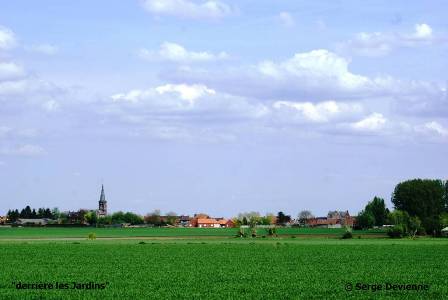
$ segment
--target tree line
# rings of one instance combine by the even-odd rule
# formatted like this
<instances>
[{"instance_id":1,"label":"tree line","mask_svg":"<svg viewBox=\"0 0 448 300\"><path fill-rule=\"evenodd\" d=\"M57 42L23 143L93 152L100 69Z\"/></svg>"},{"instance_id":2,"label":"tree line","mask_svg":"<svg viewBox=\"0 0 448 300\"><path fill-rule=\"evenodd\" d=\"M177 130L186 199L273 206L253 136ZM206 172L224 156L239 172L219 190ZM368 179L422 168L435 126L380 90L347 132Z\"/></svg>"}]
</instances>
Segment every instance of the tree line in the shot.
<instances>
[{"instance_id":1,"label":"tree line","mask_svg":"<svg viewBox=\"0 0 448 300\"><path fill-rule=\"evenodd\" d=\"M31 209L30 205L26 207L19 211L18 209L12 210L8 210L7 214L7 218L12 222L16 222L19 218L28 219L44 218L51 219L57 219L59 216L59 210L56 208L52 209L46 208Z\"/></svg>"},{"instance_id":2,"label":"tree line","mask_svg":"<svg viewBox=\"0 0 448 300\"><path fill-rule=\"evenodd\" d=\"M387 209L383 199L376 197L366 205L366 207L358 214L357 221L357 226L364 229L376 226L390 225L388 233L391 237L414 236L418 234L427 234L435 236L440 235L443 228L448 226L448 181L444 181L437 179L415 179L402 182L397 185L394 190L391 201L394 206L394 212Z\"/></svg>"}]
</instances>

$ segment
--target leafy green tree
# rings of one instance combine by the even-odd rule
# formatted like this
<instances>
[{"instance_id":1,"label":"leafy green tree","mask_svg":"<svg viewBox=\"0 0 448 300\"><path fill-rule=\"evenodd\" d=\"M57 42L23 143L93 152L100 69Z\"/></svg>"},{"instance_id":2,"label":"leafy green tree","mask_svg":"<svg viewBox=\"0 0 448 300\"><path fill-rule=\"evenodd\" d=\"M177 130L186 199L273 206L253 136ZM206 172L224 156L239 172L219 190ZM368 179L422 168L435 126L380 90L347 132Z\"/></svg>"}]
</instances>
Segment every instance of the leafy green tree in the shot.
<instances>
[{"instance_id":1,"label":"leafy green tree","mask_svg":"<svg viewBox=\"0 0 448 300\"><path fill-rule=\"evenodd\" d=\"M134 213L130 212L126 212L123 216L124 223L129 223L133 225L143 224L144 222L144 221L142 217Z\"/></svg>"},{"instance_id":2,"label":"leafy green tree","mask_svg":"<svg viewBox=\"0 0 448 300\"><path fill-rule=\"evenodd\" d=\"M95 211L88 211L84 216L85 221L89 224L92 225L96 225L98 222L97 215Z\"/></svg>"},{"instance_id":3,"label":"leafy green tree","mask_svg":"<svg viewBox=\"0 0 448 300\"><path fill-rule=\"evenodd\" d=\"M356 223L358 228L365 229L371 228L374 226L375 222L375 218L371 211L363 210L358 215L356 219Z\"/></svg>"},{"instance_id":4,"label":"leafy green tree","mask_svg":"<svg viewBox=\"0 0 448 300\"><path fill-rule=\"evenodd\" d=\"M368 203L365 208L365 211L367 211L371 213L374 217L375 221L374 222L374 226L381 226L385 224L387 216L389 212L389 211L386 207L384 199L375 196L373 200Z\"/></svg>"},{"instance_id":5,"label":"leafy green tree","mask_svg":"<svg viewBox=\"0 0 448 300\"><path fill-rule=\"evenodd\" d=\"M440 216L446 209L446 184L440 180L420 179L414 179L399 183L396 187L392 197L392 201L396 209L399 210L406 211L411 216L418 216L422 223L423 228L429 233L435 234L439 234L441 229Z\"/></svg>"},{"instance_id":6,"label":"leafy green tree","mask_svg":"<svg viewBox=\"0 0 448 300\"><path fill-rule=\"evenodd\" d=\"M112 214L112 224L119 224L126 223L124 215L125 215L124 212L120 211L119 211Z\"/></svg>"},{"instance_id":7,"label":"leafy green tree","mask_svg":"<svg viewBox=\"0 0 448 300\"><path fill-rule=\"evenodd\" d=\"M408 232L410 236L415 237L417 233L421 231L422 226L421 224L421 220L416 216L412 216L414 217L410 217L408 223L408 228L409 232Z\"/></svg>"},{"instance_id":8,"label":"leafy green tree","mask_svg":"<svg viewBox=\"0 0 448 300\"><path fill-rule=\"evenodd\" d=\"M54 207L51 211L52 218L55 219L59 219L60 217L61 212L59 211L58 207Z\"/></svg>"},{"instance_id":9,"label":"leafy green tree","mask_svg":"<svg viewBox=\"0 0 448 300\"><path fill-rule=\"evenodd\" d=\"M440 215L440 223L442 228L448 227L448 212L445 212Z\"/></svg>"}]
</instances>

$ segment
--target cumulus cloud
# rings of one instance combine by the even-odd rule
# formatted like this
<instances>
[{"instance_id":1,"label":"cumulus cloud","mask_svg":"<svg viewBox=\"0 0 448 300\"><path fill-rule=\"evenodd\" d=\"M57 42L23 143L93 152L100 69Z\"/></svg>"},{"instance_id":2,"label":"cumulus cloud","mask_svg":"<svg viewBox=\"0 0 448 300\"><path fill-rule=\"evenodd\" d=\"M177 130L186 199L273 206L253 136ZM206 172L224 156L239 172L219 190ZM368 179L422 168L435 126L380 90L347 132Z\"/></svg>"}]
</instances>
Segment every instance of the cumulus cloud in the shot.
<instances>
[{"instance_id":1,"label":"cumulus cloud","mask_svg":"<svg viewBox=\"0 0 448 300\"><path fill-rule=\"evenodd\" d=\"M171 16L189 19L219 19L230 15L234 13L234 9L228 5L220 1L214 0L203 1L177 0L143 0L142 4L145 9L152 14L159 16Z\"/></svg>"},{"instance_id":2,"label":"cumulus cloud","mask_svg":"<svg viewBox=\"0 0 448 300\"><path fill-rule=\"evenodd\" d=\"M362 56L383 56L388 54L393 50L400 47L417 47L434 43L436 40L433 34L432 28L424 23L422 24L416 24L413 33L409 34L386 32L371 32L373 33L363 32L357 33L354 38L346 42L339 43L337 46L338 52L346 52Z\"/></svg>"},{"instance_id":3,"label":"cumulus cloud","mask_svg":"<svg viewBox=\"0 0 448 300\"><path fill-rule=\"evenodd\" d=\"M294 78L299 83L304 84L310 87L318 87L324 84L331 85L337 88L348 90L358 89L366 85L370 81L366 77L349 72L348 67L349 62L345 59L333 53L323 49L319 49L304 53L296 53L293 58L283 62L277 63L270 61L261 62L258 66L258 71L263 75L274 79L283 80L289 78Z\"/></svg>"},{"instance_id":4,"label":"cumulus cloud","mask_svg":"<svg viewBox=\"0 0 448 300\"><path fill-rule=\"evenodd\" d=\"M281 12L280 14L279 12L278 18L283 26L288 27L294 27L295 25L295 20L293 16L288 12Z\"/></svg>"},{"instance_id":5,"label":"cumulus cloud","mask_svg":"<svg viewBox=\"0 0 448 300\"><path fill-rule=\"evenodd\" d=\"M363 131L378 131L384 128L385 124L386 124L387 120L381 113L372 113L371 115L357 122L353 123L352 124L352 128L356 130Z\"/></svg>"},{"instance_id":6,"label":"cumulus cloud","mask_svg":"<svg viewBox=\"0 0 448 300\"><path fill-rule=\"evenodd\" d=\"M361 105L356 103L344 103L333 101L326 101L314 104L314 103L309 102L277 101L273 103L272 107L279 112L282 112L284 117L297 121L301 121L321 123L326 123L332 121L344 119L350 119L362 113L363 109Z\"/></svg>"},{"instance_id":7,"label":"cumulus cloud","mask_svg":"<svg viewBox=\"0 0 448 300\"><path fill-rule=\"evenodd\" d=\"M433 121L425 124L424 125L424 129L426 129L426 130L437 134L441 136L446 137L448 136L448 128L445 127L439 123L435 121Z\"/></svg>"},{"instance_id":8,"label":"cumulus cloud","mask_svg":"<svg viewBox=\"0 0 448 300\"><path fill-rule=\"evenodd\" d=\"M179 63L209 62L212 61L227 59L228 57L227 53L223 52L216 54L211 53L203 51L204 52L199 52L189 51L182 46L178 44L169 42L164 42L160 47L158 51L154 51L146 49L140 49L139 56L144 59L151 61L169 61Z\"/></svg>"},{"instance_id":9,"label":"cumulus cloud","mask_svg":"<svg viewBox=\"0 0 448 300\"><path fill-rule=\"evenodd\" d=\"M252 102L248 99L231 95L220 93L201 84L167 84L146 89L136 89L128 92L116 94L111 96L113 106L109 108L108 112L118 113L127 119L136 122L162 116L174 115L178 117L182 116L188 118L208 118L212 115L218 117L243 117L257 118L268 112L264 105Z\"/></svg>"},{"instance_id":10,"label":"cumulus cloud","mask_svg":"<svg viewBox=\"0 0 448 300\"><path fill-rule=\"evenodd\" d=\"M13 48L17 45L17 41L14 32L9 29L5 27L0 26L0 50L8 50Z\"/></svg>"},{"instance_id":11,"label":"cumulus cloud","mask_svg":"<svg viewBox=\"0 0 448 300\"><path fill-rule=\"evenodd\" d=\"M328 99L341 100L351 100L377 93L387 84L387 88L396 86L388 81L382 81L351 72L349 68L350 61L336 54L324 49L313 50L313 51L295 54L292 58L279 62L267 60L254 65L226 68L220 68L220 70L183 68L161 74L164 79L171 81L192 83L201 82L213 88L227 91L234 94L265 99L279 99L299 101L309 100L316 102Z\"/></svg>"}]
</instances>

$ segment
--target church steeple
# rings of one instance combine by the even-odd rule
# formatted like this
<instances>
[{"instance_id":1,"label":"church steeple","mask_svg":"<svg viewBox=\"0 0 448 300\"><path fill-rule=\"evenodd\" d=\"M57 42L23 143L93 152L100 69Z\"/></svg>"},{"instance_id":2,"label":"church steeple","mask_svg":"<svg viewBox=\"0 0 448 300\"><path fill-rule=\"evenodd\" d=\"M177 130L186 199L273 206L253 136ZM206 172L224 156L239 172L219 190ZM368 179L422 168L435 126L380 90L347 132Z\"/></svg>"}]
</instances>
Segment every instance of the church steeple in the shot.
<instances>
[{"instance_id":1,"label":"church steeple","mask_svg":"<svg viewBox=\"0 0 448 300\"><path fill-rule=\"evenodd\" d=\"M103 217L107 215L107 203L104 190L104 186L102 183L101 193L99 203L99 207L97 213L98 217Z\"/></svg>"},{"instance_id":2,"label":"church steeple","mask_svg":"<svg viewBox=\"0 0 448 300\"><path fill-rule=\"evenodd\" d=\"M100 198L100 202L106 202L104 190L104 186L102 183L102 186Z\"/></svg>"}]
</instances>

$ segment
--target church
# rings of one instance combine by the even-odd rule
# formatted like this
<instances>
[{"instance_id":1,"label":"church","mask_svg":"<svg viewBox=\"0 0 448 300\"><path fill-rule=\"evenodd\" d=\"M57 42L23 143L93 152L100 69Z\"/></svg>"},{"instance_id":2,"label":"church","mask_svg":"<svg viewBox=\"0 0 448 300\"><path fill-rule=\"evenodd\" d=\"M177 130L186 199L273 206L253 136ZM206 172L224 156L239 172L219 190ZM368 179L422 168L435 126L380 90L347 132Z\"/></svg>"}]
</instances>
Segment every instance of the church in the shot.
<instances>
[{"instance_id":1,"label":"church","mask_svg":"<svg viewBox=\"0 0 448 300\"><path fill-rule=\"evenodd\" d=\"M99 206L97 212L97 217L105 217L107 214L107 203L104 190L104 186L102 185L100 198L99 202Z\"/></svg>"}]
</instances>

